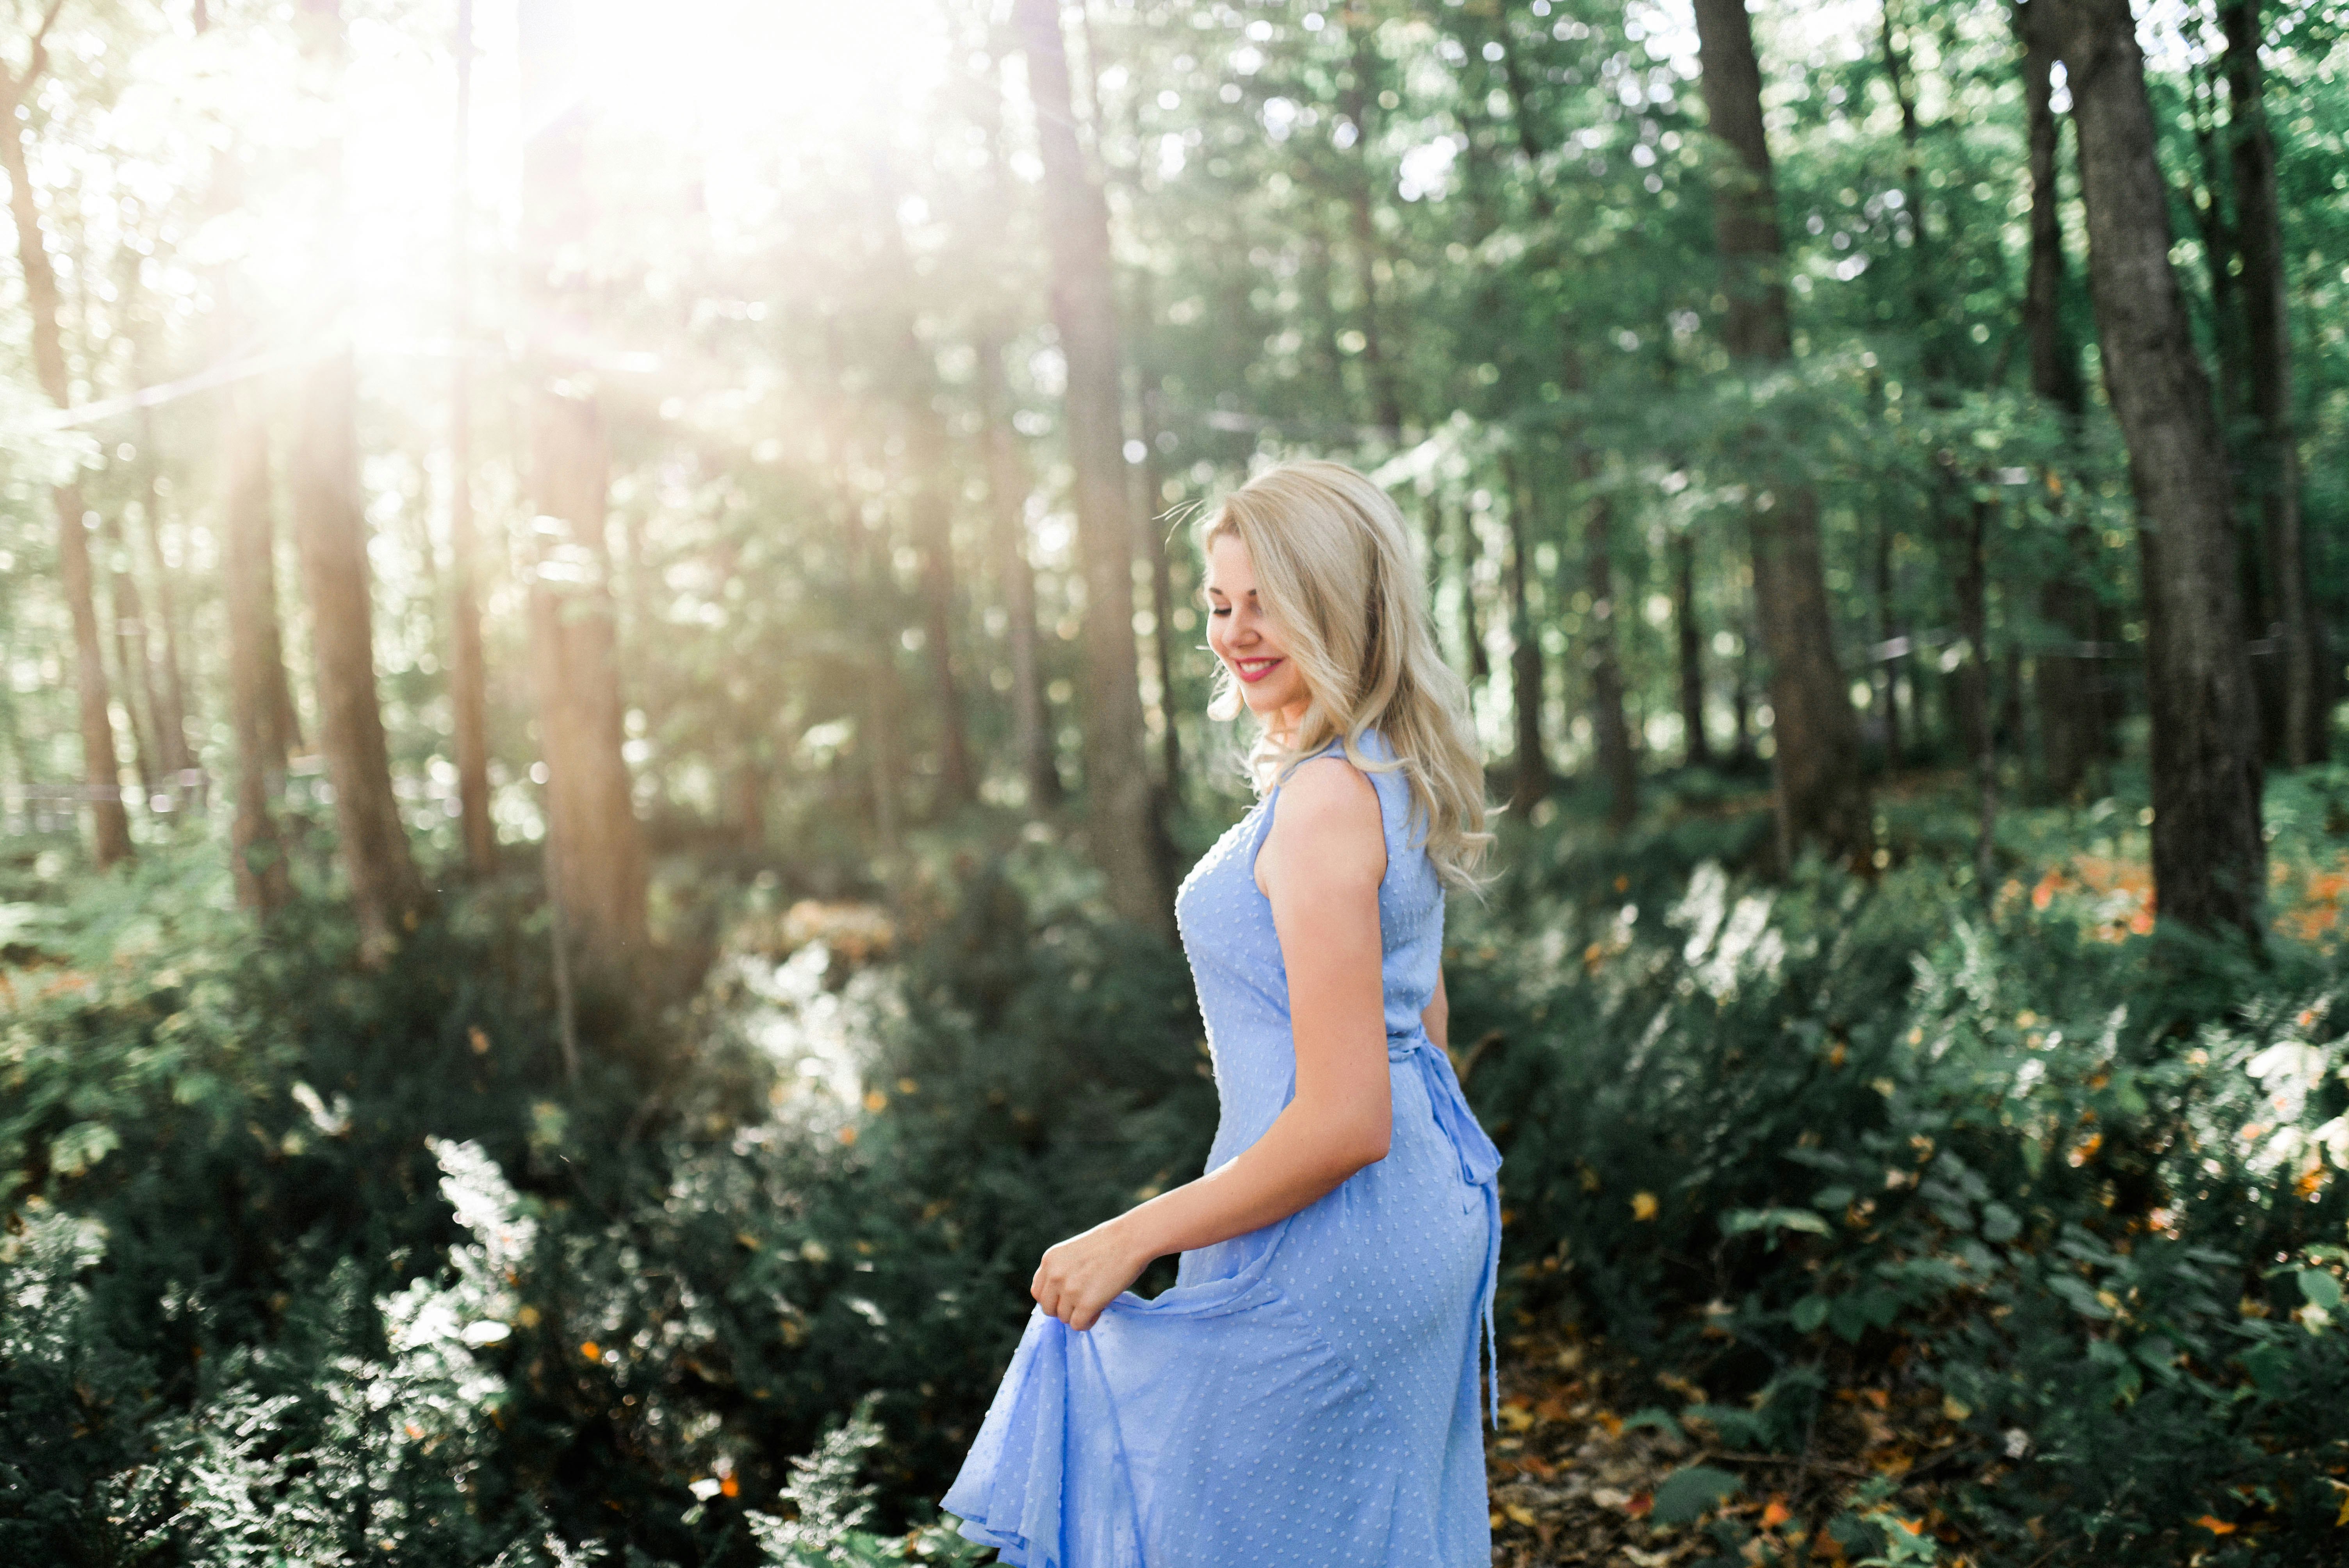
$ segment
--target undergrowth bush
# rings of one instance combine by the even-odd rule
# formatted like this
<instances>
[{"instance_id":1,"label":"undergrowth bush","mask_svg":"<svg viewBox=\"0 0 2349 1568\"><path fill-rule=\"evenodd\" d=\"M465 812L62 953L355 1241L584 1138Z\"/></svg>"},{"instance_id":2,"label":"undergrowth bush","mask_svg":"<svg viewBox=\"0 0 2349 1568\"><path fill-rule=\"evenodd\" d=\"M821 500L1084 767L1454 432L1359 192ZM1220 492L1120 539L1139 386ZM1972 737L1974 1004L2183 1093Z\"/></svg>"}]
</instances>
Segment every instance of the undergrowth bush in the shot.
<instances>
[{"instance_id":1,"label":"undergrowth bush","mask_svg":"<svg viewBox=\"0 0 2349 1568\"><path fill-rule=\"evenodd\" d=\"M1975 1563L2111 1554L2128 1562L2322 1562L2338 1551L2349 1460L2335 1412L2349 1379L2339 1315L2349 1134L2337 955L2281 937L2256 965L2234 949L2144 936L2115 942L2092 894L2004 888L1987 905L1930 859L1897 866L1870 884L1811 866L1774 885L1706 860L1678 878L1652 872L1670 844L1618 850L1615 882L1527 895L1502 926L1466 922L1453 974L1456 1037L1475 1057L1470 1087L1503 1146L1510 1281L1521 1313L1581 1318L1656 1374L1652 1418L1728 1449L1808 1452L1833 1394L1868 1387L1895 1398L1934 1453L1931 1519ZM1845 1516L1852 1550L1883 1551L1881 1493ZM1752 1535L1732 1522L1721 1533L1726 1563Z\"/></svg>"},{"instance_id":2,"label":"undergrowth bush","mask_svg":"<svg viewBox=\"0 0 2349 1568\"><path fill-rule=\"evenodd\" d=\"M160 855L64 899L6 905L0 1037L0 1560L67 1563L727 1564L977 1561L936 1511L1030 1310L1026 1284L1043 1248L1198 1171L1216 1114L1190 978L1179 953L1098 913L1096 884L1054 846L1023 841L996 859L934 852L892 911L796 904L771 874L723 882L671 914L685 954L639 998L586 996L581 1081L565 1079L533 890L512 881L453 896L378 972L361 969L339 913L305 902L264 938L230 908L215 860ZM2339 1318L2348 1145L2340 962L2315 905L2261 958L2129 934L2132 802L2009 817L1994 890L1909 826L1948 816L1946 801L1888 799L1889 868L1870 883L1806 866L1773 877L1767 819L1740 780L1697 776L1654 805L1637 833L1600 836L1574 802L1538 830L1510 823L1509 873L1489 907L1454 899L1446 939L1453 1046L1504 1164L1506 1310L1597 1330L1651 1377L1647 1419L1725 1452L1811 1453L1860 1408L1916 1429L1915 1468L1853 1489L1833 1527L1854 1559L2278 1563L2329 1560L2349 1470L2331 1413L2349 1388ZM2324 771L2279 781L2278 881L2304 901L2334 894L2343 780ZM1721 1562L1758 1560L1746 1526L1706 1510L1736 1478L1694 1463L1672 1484Z\"/></svg>"}]
</instances>

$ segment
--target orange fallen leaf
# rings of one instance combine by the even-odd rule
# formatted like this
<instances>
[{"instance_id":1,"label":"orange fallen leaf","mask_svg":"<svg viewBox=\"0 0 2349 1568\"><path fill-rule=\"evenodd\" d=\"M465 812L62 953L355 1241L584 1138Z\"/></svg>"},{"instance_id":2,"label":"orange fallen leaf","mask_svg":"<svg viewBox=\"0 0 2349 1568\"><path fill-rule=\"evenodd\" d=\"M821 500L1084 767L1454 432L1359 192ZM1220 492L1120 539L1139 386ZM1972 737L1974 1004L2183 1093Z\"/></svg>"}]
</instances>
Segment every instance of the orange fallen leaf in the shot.
<instances>
[{"instance_id":1,"label":"orange fallen leaf","mask_svg":"<svg viewBox=\"0 0 2349 1568\"><path fill-rule=\"evenodd\" d=\"M1635 1518L1647 1518L1652 1508L1652 1497L1651 1493L1643 1491L1634 1495L1626 1505L1626 1511Z\"/></svg>"},{"instance_id":2,"label":"orange fallen leaf","mask_svg":"<svg viewBox=\"0 0 2349 1568\"><path fill-rule=\"evenodd\" d=\"M596 1342L591 1340L581 1343L580 1350L584 1357L591 1361L600 1361L603 1354L601 1347Z\"/></svg>"},{"instance_id":3,"label":"orange fallen leaf","mask_svg":"<svg viewBox=\"0 0 2349 1568\"><path fill-rule=\"evenodd\" d=\"M2207 1514L2193 1522L2198 1526L2221 1536L2232 1533L2238 1529L2234 1523L2219 1520L2213 1516Z\"/></svg>"},{"instance_id":4,"label":"orange fallen leaf","mask_svg":"<svg viewBox=\"0 0 2349 1568\"><path fill-rule=\"evenodd\" d=\"M1774 1494L1770 1499L1761 1517L1760 1527L1764 1530L1773 1530L1792 1517L1792 1511L1783 1494Z\"/></svg>"}]
</instances>

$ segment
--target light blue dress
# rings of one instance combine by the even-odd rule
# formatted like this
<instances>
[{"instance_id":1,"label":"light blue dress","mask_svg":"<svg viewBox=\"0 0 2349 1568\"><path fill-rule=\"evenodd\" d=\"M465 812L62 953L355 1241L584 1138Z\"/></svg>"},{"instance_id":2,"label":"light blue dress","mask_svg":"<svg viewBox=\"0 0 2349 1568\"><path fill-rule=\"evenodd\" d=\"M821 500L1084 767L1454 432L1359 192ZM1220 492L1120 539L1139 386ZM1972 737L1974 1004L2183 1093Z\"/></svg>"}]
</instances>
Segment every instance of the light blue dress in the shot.
<instances>
[{"instance_id":1,"label":"light blue dress","mask_svg":"<svg viewBox=\"0 0 2349 1568\"><path fill-rule=\"evenodd\" d=\"M1381 800L1389 863L1379 894L1393 1128L1388 1155L1286 1220L1180 1256L1177 1284L1151 1300L1125 1291L1081 1334L1037 1307L943 1508L961 1518L964 1536L999 1548L1000 1563L1040 1568L1489 1568L1491 1542L1479 1404L1479 1341L1491 1349L1499 1239L1498 1152L1468 1109L1447 1057L1427 1036L1420 1016L1435 992L1443 938L1444 890L1413 826L1408 786L1401 770L1368 773ZM1254 862L1271 821L1278 786L1203 858L1177 892L1176 915L1207 1030L1222 1116L1206 1167L1216 1169L1259 1139L1296 1092L1287 977L1268 903L1254 882ZM1393 755L1375 729L1358 743L1374 759Z\"/></svg>"}]
</instances>

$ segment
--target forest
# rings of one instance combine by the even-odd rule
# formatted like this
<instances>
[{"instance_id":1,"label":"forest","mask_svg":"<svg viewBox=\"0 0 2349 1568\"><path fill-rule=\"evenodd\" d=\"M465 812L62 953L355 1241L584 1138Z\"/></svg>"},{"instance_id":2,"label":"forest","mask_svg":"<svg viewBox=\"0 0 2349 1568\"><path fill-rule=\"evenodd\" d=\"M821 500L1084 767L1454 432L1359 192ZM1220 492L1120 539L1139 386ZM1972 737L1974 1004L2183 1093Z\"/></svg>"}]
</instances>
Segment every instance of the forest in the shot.
<instances>
[{"instance_id":1,"label":"forest","mask_svg":"<svg viewBox=\"0 0 2349 1568\"><path fill-rule=\"evenodd\" d=\"M2340 0L0 0L0 1562L667 1568L988 1561L937 1507L1019 1336L1042 1249L1200 1173L1217 1106L1173 890L1251 802L1247 721L1215 722L1195 525L1253 471L1302 455L1359 467L1412 521L1444 655L1469 685L1499 835L1490 896L1450 899L1444 947L1454 1070L1502 1152L1501 1424L1485 1437L1496 1566L2328 1564L2349 1553L2349 62Z\"/></svg>"}]
</instances>

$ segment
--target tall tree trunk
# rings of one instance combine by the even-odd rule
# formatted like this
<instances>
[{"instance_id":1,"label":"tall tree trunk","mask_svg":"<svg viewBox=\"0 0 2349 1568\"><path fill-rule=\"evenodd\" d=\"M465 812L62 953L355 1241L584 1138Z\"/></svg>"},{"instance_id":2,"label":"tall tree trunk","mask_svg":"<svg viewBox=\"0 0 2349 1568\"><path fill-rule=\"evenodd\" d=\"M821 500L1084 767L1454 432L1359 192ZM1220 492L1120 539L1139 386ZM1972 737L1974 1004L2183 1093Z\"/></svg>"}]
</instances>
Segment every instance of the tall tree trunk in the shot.
<instances>
[{"instance_id":1,"label":"tall tree trunk","mask_svg":"<svg viewBox=\"0 0 2349 1568\"><path fill-rule=\"evenodd\" d=\"M1039 656L1034 577L1027 552L1026 504L1032 487L1011 418L1002 365L1002 337L990 331L978 344L977 388L985 444L998 590L1007 614L1015 747L1031 810L1047 810L1061 805L1064 791L1056 762Z\"/></svg>"},{"instance_id":2,"label":"tall tree trunk","mask_svg":"<svg viewBox=\"0 0 2349 1568\"><path fill-rule=\"evenodd\" d=\"M1905 759L1899 683L1899 655L1892 651L1897 643L1892 557L1896 530L1891 516L1879 517L1874 541L1874 593L1876 603L1878 639L1883 649L1876 662L1875 686L1882 707L1887 771L1899 770Z\"/></svg>"},{"instance_id":3,"label":"tall tree trunk","mask_svg":"<svg viewBox=\"0 0 2349 1568\"><path fill-rule=\"evenodd\" d=\"M2097 661L2087 650L2101 640L2102 620L2097 596L2086 578L2097 552L2094 531L2075 515L2067 530L2064 566L2042 584L2039 612L2072 646L2043 650L2033 663L2045 787L2056 798L2070 799L2081 789L2090 768L2108 751L2111 718ZM2062 304L2065 263L2058 181L2060 125L2052 108L2052 53L2027 29L2022 29L2022 43L2031 205L2031 237L2023 313L2033 391L2063 418L2068 438L2075 441L2086 398L2075 346L2063 323ZM2059 476L2053 469L2044 477L2059 505L2071 510Z\"/></svg>"},{"instance_id":4,"label":"tall tree trunk","mask_svg":"<svg viewBox=\"0 0 2349 1568\"><path fill-rule=\"evenodd\" d=\"M100 514L98 536L107 562L118 687L132 735L135 769L141 784L141 801L150 810L163 785L164 773L154 719L154 707L148 683L148 627L141 596L132 570L119 516L110 511Z\"/></svg>"},{"instance_id":5,"label":"tall tree trunk","mask_svg":"<svg viewBox=\"0 0 2349 1568\"><path fill-rule=\"evenodd\" d=\"M364 955L378 962L411 924L423 899L392 784L374 659L366 512L361 493L356 422L356 364L346 343L314 360L305 370L287 478L299 558L310 613L320 737L333 789L338 842ZM342 156L339 142L329 138L316 153L323 210L320 270L342 307L348 308L347 284L341 255ZM337 0L303 0L307 52L338 80L344 44Z\"/></svg>"},{"instance_id":6,"label":"tall tree trunk","mask_svg":"<svg viewBox=\"0 0 2349 1568\"><path fill-rule=\"evenodd\" d=\"M165 560L162 543L163 521L159 469L160 458L152 409L140 409L139 447L141 459L141 541L157 607L148 645L150 688L153 697L163 766L172 777L166 783L177 793L188 781L180 777L193 770L198 763L186 736L191 717L180 640L180 622L173 576ZM187 803L183 795L174 804Z\"/></svg>"},{"instance_id":7,"label":"tall tree trunk","mask_svg":"<svg viewBox=\"0 0 2349 1568\"><path fill-rule=\"evenodd\" d=\"M411 923L422 897L392 784L375 666L365 510L360 495L356 431L355 366L347 347L318 359L304 375L301 411L288 468L289 490L311 624L320 736L333 788L339 848L364 953L379 959Z\"/></svg>"},{"instance_id":8,"label":"tall tree trunk","mask_svg":"<svg viewBox=\"0 0 2349 1568\"><path fill-rule=\"evenodd\" d=\"M1952 576L1961 633L1971 645L1964 672L1966 739L1976 775L1978 818L1975 868L1978 895L1987 903L1993 893L1997 773L1987 631L1987 562L1985 545L1991 503L1976 499L1963 509Z\"/></svg>"},{"instance_id":9,"label":"tall tree trunk","mask_svg":"<svg viewBox=\"0 0 2349 1568\"><path fill-rule=\"evenodd\" d=\"M593 972L620 985L637 972L648 947L647 850L633 805L618 667L616 612L607 544L608 459L601 411L589 373L561 346L587 335L590 303L569 259L591 232L592 214L584 170L587 108L568 92L577 20L544 3L522 8L519 41L525 124L535 128L523 149L523 284L541 335L528 349L530 494L539 521L528 616L548 806L547 866L557 916Z\"/></svg>"},{"instance_id":10,"label":"tall tree trunk","mask_svg":"<svg viewBox=\"0 0 2349 1568\"><path fill-rule=\"evenodd\" d=\"M1703 641L1695 604L1695 544L1693 533L1685 528L1671 537L1674 617L1677 645L1680 707L1683 723L1685 765L1692 768L1710 767L1713 761L1706 731L1702 655Z\"/></svg>"},{"instance_id":11,"label":"tall tree trunk","mask_svg":"<svg viewBox=\"0 0 2349 1568\"><path fill-rule=\"evenodd\" d=\"M2064 64L2074 107L2090 249L2090 280L2106 389L2127 444L2144 562L2147 677L2152 720L2153 868L2161 919L2201 929L2238 928L2256 944L2261 940L2264 853L2260 810L2261 769L2236 583L2236 544L2224 447L2169 254L2171 239L2150 108L2128 0L2027 0L2025 26Z\"/></svg>"},{"instance_id":12,"label":"tall tree trunk","mask_svg":"<svg viewBox=\"0 0 2349 1568\"><path fill-rule=\"evenodd\" d=\"M1626 722L1624 686L1618 648L1611 552L1613 516L1611 498L1596 489L1600 477L1597 455L1587 450L1578 454L1578 477L1590 491L1584 518L1587 589L1592 599L1590 629L1587 638L1592 718L1600 769L1609 793L1609 826L1619 832L1636 818L1639 801L1639 770L1630 730Z\"/></svg>"},{"instance_id":13,"label":"tall tree trunk","mask_svg":"<svg viewBox=\"0 0 2349 1568\"><path fill-rule=\"evenodd\" d=\"M1546 676L1545 661L1530 605L1532 490L1515 456L1505 455L1510 552L1509 570L1512 699L1516 738L1515 780L1510 804L1521 818L1552 792L1554 781L1543 736Z\"/></svg>"},{"instance_id":14,"label":"tall tree trunk","mask_svg":"<svg viewBox=\"0 0 2349 1568\"><path fill-rule=\"evenodd\" d=\"M1857 727L1834 650L1832 616L1825 583L1816 497L1806 482L1774 483L1758 497L1750 519L1757 619L1765 654L1775 744L1772 757L1780 854L1788 863L1802 846L1813 843L1857 870L1868 867L1872 848L1871 816L1860 766ZM1703 91L1711 130L1734 156L1720 175L1715 196L1715 232L1728 305L1722 334L1732 358L1753 366L1792 359L1782 240L1760 98L1760 73L1744 0L1695 0Z\"/></svg>"},{"instance_id":15,"label":"tall tree trunk","mask_svg":"<svg viewBox=\"0 0 2349 1568\"><path fill-rule=\"evenodd\" d=\"M1340 110L1354 130L1346 194L1356 281L1361 298L1361 359L1379 428L1391 445L1400 438L1403 418L1401 393L1382 327L1376 271L1379 254L1374 206L1374 176L1370 150L1378 57L1372 40L1376 22L1363 7L1349 6L1342 15L1352 43L1350 73L1340 91Z\"/></svg>"},{"instance_id":16,"label":"tall tree trunk","mask_svg":"<svg viewBox=\"0 0 2349 1568\"><path fill-rule=\"evenodd\" d=\"M1473 503L1459 508L1459 562L1463 634L1465 643L1465 667L1473 694L1491 679L1492 670L1489 650L1486 646L1477 593L1477 568L1481 561L1483 542Z\"/></svg>"},{"instance_id":17,"label":"tall tree trunk","mask_svg":"<svg viewBox=\"0 0 2349 1568\"><path fill-rule=\"evenodd\" d=\"M903 405L908 428L906 454L916 484L909 514L919 565L926 661L930 669L938 728L940 773L934 813L943 819L978 799L977 781L966 734L962 695L953 659L956 593L951 536L953 480L948 429L936 402L938 391L934 363L908 315L903 325L903 350L911 377Z\"/></svg>"},{"instance_id":18,"label":"tall tree trunk","mask_svg":"<svg viewBox=\"0 0 2349 1568\"><path fill-rule=\"evenodd\" d=\"M85 793L91 810L94 861L102 871L134 855L123 803L84 506L78 484L54 486L50 496L57 521L59 574L73 624ZM5 114L6 132L0 135L0 172L5 172L31 322L36 375L44 391L60 410L71 407L72 396L60 331L58 290L27 169L27 144L35 134L29 112L33 89L47 68L45 36L59 8L53 3L32 40L29 61L21 77L0 66L0 114Z\"/></svg>"},{"instance_id":19,"label":"tall tree trunk","mask_svg":"<svg viewBox=\"0 0 2349 1568\"><path fill-rule=\"evenodd\" d=\"M2282 756L2294 768L2323 759L2328 749L2318 670L2319 639L2308 585L2294 417L2287 276L2283 255L2274 144L2265 108L2259 0L2225 0L2220 14L2227 39L2226 74L2230 88L2230 159L2236 201L2236 230L2243 266L2241 297L2253 445L2249 466L2251 487L2259 506L2280 640L2282 683Z\"/></svg>"},{"instance_id":20,"label":"tall tree trunk","mask_svg":"<svg viewBox=\"0 0 2349 1568\"><path fill-rule=\"evenodd\" d=\"M461 835L468 866L477 877L495 871L496 838L491 812L486 710L486 671L477 581L478 561L472 485L471 400L471 257L470 242L472 198L470 176L473 0L459 0L453 47L457 74L451 202L451 335L455 349L450 369L450 454L451 475L450 528L450 651L449 678Z\"/></svg>"},{"instance_id":21,"label":"tall tree trunk","mask_svg":"<svg viewBox=\"0 0 2349 1568\"><path fill-rule=\"evenodd\" d=\"M1152 644L1162 711L1161 769L1166 808L1159 816L1162 822L1182 801L1184 790L1183 759L1175 699L1174 645L1174 595L1168 537L1166 484L1160 438L1164 430L1163 396L1156 371L1145 368L1139 395L1140 435L1146 451L1139 474L1143 500L1138 513L1143 528L1143 547L1150 575L1154 629ZM1170 865L1170 875L1180 876Z\"/></svg>"},{"instance_id":22,"label":"tall tree trunk","mask_svg":"<svg viewBox=\"0 0 2349 1568\"><path fill-rule=\"evenodd\" d=\"M287 754L279 706L285 684L277 621L267 438L255 389L248 383L230 386L220 393L220 439L225 480L222 559L228 634L229 707L235 744L234 810L231 827L231 862L239 903L264 919L285 906L291 895L287 860L276 817Z\"/></svg>"},{"instance_id":23,"label":"tall tree trunk","mask_svg":"<svg viewBox=\"0 0 2349 1568\"><path fill-rule=\"evenodd\" d=\"M1110 898L1120 914L1164 934L1173 930L1168 891L1157 862L1152 780L1143 760L1143 727L1133 617L1133 531L1126 496L1116 308L1103 195L1083 164L1071 112L1059 0L1016 0L1013 15L1029 63L1030 89L1035 98L1051 263L1053 314L1068 370L1063 419L1071 465L1085 591L1086 676L1085 778L1092 854L1108 876Z\"/></svg>"}]
</instances>

